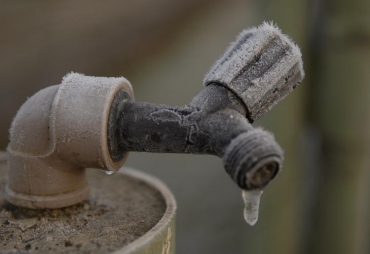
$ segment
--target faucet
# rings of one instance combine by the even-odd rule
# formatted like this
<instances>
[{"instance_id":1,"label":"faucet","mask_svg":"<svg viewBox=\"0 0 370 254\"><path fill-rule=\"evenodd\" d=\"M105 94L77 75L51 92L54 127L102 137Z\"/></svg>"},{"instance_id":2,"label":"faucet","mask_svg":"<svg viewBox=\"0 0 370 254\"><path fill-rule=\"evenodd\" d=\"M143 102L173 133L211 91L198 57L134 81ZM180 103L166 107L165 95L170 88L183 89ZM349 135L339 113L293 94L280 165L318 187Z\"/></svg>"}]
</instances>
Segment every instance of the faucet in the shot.
<instances>
[{"instance_id":1,"label":"faucet","mask_svg":"<svg viewBox=\"0 0 370 254\"><path fill-rule=\"evenodd\" d=\"M16 205L31 208L56 208L68 206L83 201L89 194L89 188L85 173L87 168L102 168L109 174L119 170L125 161L129 152L184 153L217 155L222 158L225 169L235 183L243 190L259 190L264 188L278 173L282 166L283 152L271 133L252 126L253 122L263 115L294 89L302 81L304 74L301 53L298 47L274 25L264 22L261 26L243 31L211 69L205 77L203 90L185 107L179 107L135 101L131 84L124 78L112 78L90 77L75 73L70 73L64 77L61 84L43 89L27 100L20 109L14 119L10 130L8 183L6 187L6 194L8 201Z\"/></svg>"}]
</instances>

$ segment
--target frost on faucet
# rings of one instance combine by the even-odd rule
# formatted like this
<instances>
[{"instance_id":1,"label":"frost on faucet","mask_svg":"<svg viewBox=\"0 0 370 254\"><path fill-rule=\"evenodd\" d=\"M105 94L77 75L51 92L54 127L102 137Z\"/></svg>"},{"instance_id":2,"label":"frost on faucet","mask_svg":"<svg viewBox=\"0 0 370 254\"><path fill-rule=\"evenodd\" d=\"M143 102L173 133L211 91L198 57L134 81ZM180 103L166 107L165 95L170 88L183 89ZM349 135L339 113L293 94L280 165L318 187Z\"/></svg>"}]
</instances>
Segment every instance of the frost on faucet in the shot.
<instances>
[{"instance_id":1,"label":"frost on faucet","mask_svg":"<svg viewBox=\"0 0 370 254\"><path fill-rule=\"evenodd\" d=\"M186 107L181 107L135 101L130 83L125 78L112 78L90 77L80 74L72 73L65 77L60 85L44 89L33 96L22 106L12 124L9 147L9 180L6 191L8 200L15 205L38 209L64 207L80 202L88 196L89 190L85 174L85 168L100 168L111 173L117 171L125 161L127 152L183 153L216 155L222 159L225 170L238 187L242 188L246 206L245 219L252 225L257 221L259 200L263 188L269 184L281 170L283 159L283 152L271 133L259 128L254 128L251 123L264 114L289 93L300 83L304 75L300 49L275 26L265 23L259 27L250 29L243 32L211 69L204 79L204 88ZM43 175L48 175L48 181L44 180Z\"/></svg>"}]
</instances>

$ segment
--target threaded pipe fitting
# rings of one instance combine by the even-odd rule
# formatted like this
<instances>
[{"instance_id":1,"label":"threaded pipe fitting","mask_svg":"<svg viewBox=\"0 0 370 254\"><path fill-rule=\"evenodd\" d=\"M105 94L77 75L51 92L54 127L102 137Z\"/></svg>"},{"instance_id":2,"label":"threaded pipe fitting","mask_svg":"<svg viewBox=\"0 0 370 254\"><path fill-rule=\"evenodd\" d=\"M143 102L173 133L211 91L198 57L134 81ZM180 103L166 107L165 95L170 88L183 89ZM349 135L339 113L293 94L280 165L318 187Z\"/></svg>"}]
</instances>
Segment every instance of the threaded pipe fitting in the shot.
<instances>
[{"instance_id":1,"label":"threaded pipe fitting","mask_svg":"<svg viewBox=\"0 0 370 254\"><path fill-rule=\"evenodd\" d=\"M224 165L226 171L237 184L240 188L248 190L261 189L267 185L278 173L282 166L283 156L283 152L279 145L276 142L271 134L261 129L254 129L252 130L241 134L231 141L223 156Z\"/></svg>"}]
</instances>

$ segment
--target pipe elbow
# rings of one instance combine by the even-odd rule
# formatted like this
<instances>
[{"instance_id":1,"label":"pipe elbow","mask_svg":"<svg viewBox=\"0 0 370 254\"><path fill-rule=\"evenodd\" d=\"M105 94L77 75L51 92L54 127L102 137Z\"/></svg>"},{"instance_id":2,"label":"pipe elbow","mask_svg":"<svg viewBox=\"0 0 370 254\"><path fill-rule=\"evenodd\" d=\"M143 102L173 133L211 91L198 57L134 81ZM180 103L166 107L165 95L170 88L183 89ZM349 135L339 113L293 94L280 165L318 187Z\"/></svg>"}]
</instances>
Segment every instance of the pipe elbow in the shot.
<instances>
[{"instance_id":1,"label":"pipe elbow","mask_svg":"<svg viewBox=\"0 0 370 254\"><path fill-rule=\"evenodd\" d=\"M108 150L108 122L110 108L115 95L119 90L124 90L133 97L133 92L130 84L125 78L105 78L87 77L80 74L72 73L64 77L61 84L49 87L41 90L26 101L21 107L13 121L10 130L10 142L7 149L9 156L9 164L8 183L6 187L6 194L8 201L16 205L31 208L56 208L68 206L84 200L89 194L89 188L85 173L85 168L99 168L111 171L117 171L123 164L127 156L118 161L113 161Z\"/></svg>"}]
</instances>

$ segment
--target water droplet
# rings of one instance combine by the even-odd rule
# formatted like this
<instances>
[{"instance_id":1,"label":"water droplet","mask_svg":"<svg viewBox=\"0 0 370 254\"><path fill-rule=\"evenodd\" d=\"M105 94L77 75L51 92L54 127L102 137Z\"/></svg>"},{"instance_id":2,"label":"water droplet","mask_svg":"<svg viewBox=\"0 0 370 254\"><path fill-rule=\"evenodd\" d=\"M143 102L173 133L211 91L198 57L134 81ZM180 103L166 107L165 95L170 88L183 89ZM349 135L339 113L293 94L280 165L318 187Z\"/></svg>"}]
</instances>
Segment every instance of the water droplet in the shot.
<instances>
[{"instance_id":1,"label":"water droplet","mask_svg":"<svg viewBox=\"0 0 370 254\"><path fill-rule=\"evenodd\" d=\"M242 195L245 205L244 214L244 218L247 223L252 226L255 225L258 220L259 210L260 199L263 192L262 190L256 190L248 191L244 190L242 191Z\"/></svg>"},{"instance_id":2,"label":"water droplet","mask_svg":"<svg viewBox=\"0 0 370 254\"><path fill-rule=\"evenodd\" d=\"M116 173L117 171L104 170L100 170L103 172L107 175L112 175Z\"/></svg>"}]
</instances>

